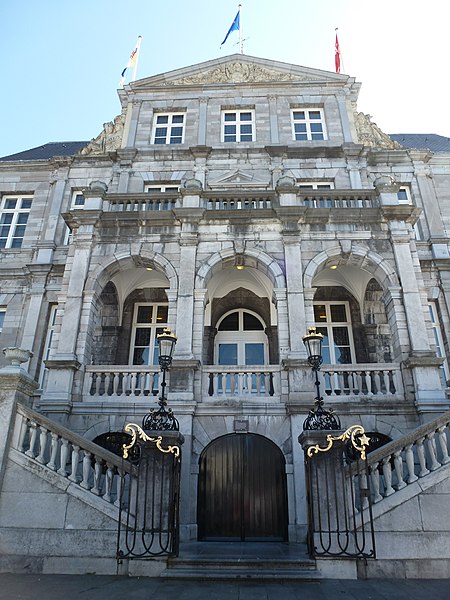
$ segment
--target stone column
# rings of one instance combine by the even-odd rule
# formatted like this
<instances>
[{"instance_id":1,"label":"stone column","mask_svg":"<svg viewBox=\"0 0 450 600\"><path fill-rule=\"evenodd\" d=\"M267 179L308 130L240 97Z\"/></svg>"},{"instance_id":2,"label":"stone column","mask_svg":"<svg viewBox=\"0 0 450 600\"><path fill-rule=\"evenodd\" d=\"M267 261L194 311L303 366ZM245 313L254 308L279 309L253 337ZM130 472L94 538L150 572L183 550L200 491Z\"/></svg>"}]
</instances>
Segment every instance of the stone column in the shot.
<instances>
[{"instance_id":1,"label":"stone column","mask_svg":"<svg viewBox=\"0 0 450 600\"><path fill-rule=\"evenodd\" d=\"M38 385L24 369L19 365L29 360L31 353L27 350L23 350L19 348L12 348L5 352L8 360L8 355L12 355L10 366L3 367L0 371L0 489L1 489L5 470L13 431L15 423L16 407L17 401L29 407L32 405L32 396Z\"/></svg>"},{"instance_id":2,"label":"stone column","mask_svg":"<svg viewBox=\"0 0 450 600\"><path fill-rule=\"evenodd\" d=\"M141 100L135 99L128 104L122 141L122 148L134 147L136 139L137 126L141 104Z\"/></svg>"},{"instance_id":3,"label":"stone column","mask_svg":"<svg viewBox=\"0 0 450 600\"><path fill-rule=\"evenodd\" d=\"M270 133L271 144L279 144L279 130L278 126L277 103L277 98L274 96L268 96L269 106Z\"/></svg>"}]
</instances>

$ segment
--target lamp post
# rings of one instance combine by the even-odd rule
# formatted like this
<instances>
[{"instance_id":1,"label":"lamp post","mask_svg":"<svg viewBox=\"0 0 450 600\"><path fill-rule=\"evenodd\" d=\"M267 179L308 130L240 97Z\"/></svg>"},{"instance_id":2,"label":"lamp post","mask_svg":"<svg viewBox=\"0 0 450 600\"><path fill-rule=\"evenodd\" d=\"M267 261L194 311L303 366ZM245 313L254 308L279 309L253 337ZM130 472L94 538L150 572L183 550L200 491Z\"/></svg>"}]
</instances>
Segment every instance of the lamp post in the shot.
<instances>
[{"instance_id":1,"label":"lamp post","mask_svg":"<svg viewBox=\"0 0 450 600\"><path fill-rule=\"evenodd\" d=\"M315 406L309 413L303 424L303 430L337 430L341 428L340 420L333 410L327 410L323 408L323 399L320 394L320 382L318 376L318 372L323 361L322 352L323 335L316 332L316 327L307 328L309 333L302 338L308 353L308 362L315 374L315 383L316 389Z\"/></svg>"},{"instance_id":2,"label":"lamp post","mask_svg":"<svg viewBox=\"0 0 450 600\"><path fill-rule=\"evenodd\" d=\"M169 369L172 363L172 358L177 339L173 332L166 327L161 334L156 337L159 348L159 364L163 375L161 385L161 394L158 401L159 406L159 410L151 409L149 413L144 416L142 424L144 430L179 431L179 424L173 413L172 409L167 407L167 400L165 392L166 385L166 373Z\"/></svg>"}]
</instances>

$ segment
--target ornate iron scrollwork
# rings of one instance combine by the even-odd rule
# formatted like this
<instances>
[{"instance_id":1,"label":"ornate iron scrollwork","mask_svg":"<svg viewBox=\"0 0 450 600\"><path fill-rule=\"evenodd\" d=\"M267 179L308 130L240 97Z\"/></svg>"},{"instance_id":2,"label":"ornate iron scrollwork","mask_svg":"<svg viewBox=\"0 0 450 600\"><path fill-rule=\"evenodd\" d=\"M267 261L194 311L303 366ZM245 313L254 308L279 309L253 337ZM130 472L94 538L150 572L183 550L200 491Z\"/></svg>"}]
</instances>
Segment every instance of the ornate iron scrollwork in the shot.
<instances>
[{"instance_id":1,"label":"ornate iron scrollwork","mask_svg":"<svg viewBox=\"0 0 450 600\"><path fill-rule=\"evenodd\" d=\"M163 440L162 436L152 437L148 436L139 425L133 423L129 423L124 427L124 431L129 433L132 437L130 444L123 444L123 457L125 460L128 456L129 451L135 444L138 438L144 441L155 443L158 450L164 453L173 453L178 458L180 455L180 448L176 445L170 445L166 448L161 447L161 443Z\"/></svg>"},{"instance_id":2,"label":"ornate iron scrollwork","mask_svg":"<svg viewBox=\"0 0 450 600\"><path fill-rule=\"evenodd\" d=\"M327 452L332 448L334 441L345 441L350 440L352 445L360 454L361 460L366 460L366 448L369 444L370 438L366 436L364 429L361 425L353 425L347 429L344 433L339 436L335 436L328 434L326 438L327 442L327 447L321 447L317 444L308 448L307 450L307 454L309 458L320 452Z\"/></svg>"}]
</instances>

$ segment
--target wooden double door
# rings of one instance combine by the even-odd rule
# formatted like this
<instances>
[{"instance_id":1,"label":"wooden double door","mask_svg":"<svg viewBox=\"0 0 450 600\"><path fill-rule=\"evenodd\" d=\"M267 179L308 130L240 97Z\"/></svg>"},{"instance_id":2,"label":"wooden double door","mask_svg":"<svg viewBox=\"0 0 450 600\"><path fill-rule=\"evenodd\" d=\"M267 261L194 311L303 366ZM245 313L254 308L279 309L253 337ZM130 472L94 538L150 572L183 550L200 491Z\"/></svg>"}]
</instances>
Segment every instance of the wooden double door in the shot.
<instances>
[{"instance_id":1,"label":"wooden double door","mask_svg":"<svg viewBox=\"0 0 450 600\"><path fill-rule=\"evenodd\" d=\"M287 541L288 517L285 466L285 460L281 451L273 442L262 436L248 433L239 433L224 436L216 439L204 449L200 459L198 494L198 523L199 539L206 541Z\"/></svg>"}]
</instances>

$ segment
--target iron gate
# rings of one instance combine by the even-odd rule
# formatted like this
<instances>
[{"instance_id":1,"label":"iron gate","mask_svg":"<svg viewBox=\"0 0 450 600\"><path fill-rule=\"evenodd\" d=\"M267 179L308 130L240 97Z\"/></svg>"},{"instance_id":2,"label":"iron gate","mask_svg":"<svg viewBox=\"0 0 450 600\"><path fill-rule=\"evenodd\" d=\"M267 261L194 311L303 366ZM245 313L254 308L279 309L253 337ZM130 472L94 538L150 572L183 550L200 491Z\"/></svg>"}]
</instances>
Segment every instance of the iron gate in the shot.
<instances>
[{"instance_id":1,"label":"iron gate","mask_svg":"<svg viewBox=\"0 0 450 600\"><path fill-rule=\"evenodd\" d=\"M375 558L375 540L373 524L369 473L364 449L369 441L361 426L353 426L340 436L327 435L325 448L318 444L309 447L305 455L309 518L308 543L310 554L315 557L368 558ZM358 450L356 460L350 460L355 456L354 449ZM349 452L350 447L354 452Z\"/></svg>"},{"instance_id":2,"label":"iron gate","mask_svg":"<svg viewBox=\"0 0 450 600\"><path fill-rule=\"evenodd\" d=\"M125 470L122 470L119 519L117 543L117 559L145 559L166 556L177 556L179 547L179 499L181 452L179 445L167 445L166 431L163 435L149 437L137 424L128 424L125 428L132 436L132 441L128 446L124 445L124 459L130 457L134 464L128 477L125 477Z\"/></svg>"}]
</instances>

